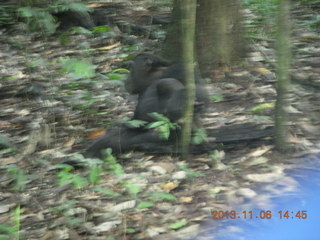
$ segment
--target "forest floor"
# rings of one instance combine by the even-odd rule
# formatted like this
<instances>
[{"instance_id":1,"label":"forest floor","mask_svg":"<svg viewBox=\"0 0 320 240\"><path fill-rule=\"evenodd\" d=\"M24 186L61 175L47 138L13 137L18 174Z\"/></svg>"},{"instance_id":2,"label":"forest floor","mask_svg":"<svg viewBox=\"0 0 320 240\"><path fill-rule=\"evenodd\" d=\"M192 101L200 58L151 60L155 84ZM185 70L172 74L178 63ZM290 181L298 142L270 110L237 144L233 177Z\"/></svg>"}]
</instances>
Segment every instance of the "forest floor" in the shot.
<instances>
[{"instance_id":1,"label":"forest floor","mask_svg":"<svg viewBox=\"0 0 320 240\"><path fill-rule=\"evenodd\" d=\"M103 172L94 172L92 165L85 168L68 169L59 165L89 144L109 123L132 117L135 103L123 87L124 72L129 57L142 51L158 48L160 39L148 39L144 36L134 36L135 45L126 45L121 39L121 31L99 35L85 34L55 35L45 39L32 32L0 30L0 73L1 77L0 88L1 109L0 114L1 150L15 147L15 151L1 152L0 167L0 226L5 226L14 238L18 233L22 239L196 239L219 239L220 234L235 233L240 238L241 228L236 226L226 226L227 219L212 219L214 210L230 211L259 209L272 210L275 206L274 198L303 194L296 175L305 178L311 177L304 170L319 170L320 150L320 34L303 25L314 15L313 9L300 5L295 5L292 12L294 26L292 43L293 57L288 113L291 137L290 141L294 146L292 153L284 155L276 152L271 138L252 142L236 143L234 148L193 156L190 160L184 161L175 156L137 152L116 155L116 161L121 164L123 173L118 173L105 163ZM248 38L250 50L242 62L228 69L217 69L212 80L207 82L210 95L230 96L211 102L203 118L204 127L217 127L234 123L257 122L272 124L273 107L276 98L275 81L275 64L274 41L267 38ZM146 7L130 5L133 16L135 8L147 12ZM251 109L266 103L260 112ZM0 239L6 239L4 231L0 227ZM248 11L247 20L256 17ZM17 219L21 222L17 230L15 223Z\"/></svg>"}]
</instances>

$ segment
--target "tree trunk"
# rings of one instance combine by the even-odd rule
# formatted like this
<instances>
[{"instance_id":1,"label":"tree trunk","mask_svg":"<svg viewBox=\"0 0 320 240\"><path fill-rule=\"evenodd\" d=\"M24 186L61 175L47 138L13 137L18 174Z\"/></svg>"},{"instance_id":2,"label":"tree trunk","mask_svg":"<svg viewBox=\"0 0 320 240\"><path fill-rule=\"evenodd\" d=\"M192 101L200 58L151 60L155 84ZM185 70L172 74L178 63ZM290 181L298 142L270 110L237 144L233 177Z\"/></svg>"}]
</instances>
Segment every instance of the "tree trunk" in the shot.
<instances>
[{"instance_id":1,"label":"tree trunk","mask_svg":"<svg viewBox=\"0 0 320 240\"><path fill-rule=\"evenodd\" d=\"M239 1L231 0L197 0L196 31L196 38L195 45L196 59L199 63L200 71L206 76L210 76L213 70L220 66L229 66L234 61L243 56L245 48L245 44L241 20L240 5ZM182 53L182 37L183 35L181 21L182 14L181 11L184 5L181 1L175 0L173 5L172 18L172 22L168 30L162 53L162 57L171 61L180 60L183 58Z\"/></svg>"},{"instance_id":2,"label":"tree trunk","mask_svg":"<svg viewBox=\"0 0 320 240\"><path fill-rule=\"evenodd\" d=\"M201 73L207 76L210 76L213 70L219 66L223 67L231 65L233 61L237 60L244 55L245 44L241 20L240 5L239 1L231 0L198 0L196 28L196 50Z\"/></svg>"},{"instance_id":3,"label":"tree trunk","mask_svg":"<svg viewBox=\"0 0 320 240\"><path fill-rule=\"evenodd\" d=\"M177 61L182 59L183 58L182 53L183 49L182 44L183 39L182 36L182 21L181 23L182 15L182 11L183 5L182 1L176 0L174 0L173 4L173 8L171 16L171 23L167 31L167 36L165 40L161 55L164 59L171 61Z\"/></svg>"},{"instance_id":4,"label":"tree trunk","mask_svg":"<svg viewBox=\"0 0 320 240\"><path fill-rule=\"evenodd\" d=\"M287 142L288 134L288 128L286 118L287 118L286 113L284 108L288 105L286 94L288 90L288 86L290 82L290 76L289 71L291 59L290 48L290 34L289 13L290 5L288 0L279 0L279 10L277 24L278 27L277 38L277 98L275 110L275 137L276 147L279 151L284 152L288 151L289 147Z\"/></svg>"},{"instance_id":5,"label":"tree trunk","mask_svg":"<svg viewBox=\"0 0 320 240\"><path fill-rule=\"evenodd\" d=\"M186 65L185 73L186 79L186 103L184 115L183 120L184 120L181 137L181 146L182 158L186 158L188 154L189 150L189 146L191 141L191 135L193 120L193 116L195 100L195 84L194 69L195 65L194 56L194 43L195 33L196 11L196 0L179 0L182 7L181 11L182 15L181 21L182 31L182 58Z\"/></svg>"}]
</instances>

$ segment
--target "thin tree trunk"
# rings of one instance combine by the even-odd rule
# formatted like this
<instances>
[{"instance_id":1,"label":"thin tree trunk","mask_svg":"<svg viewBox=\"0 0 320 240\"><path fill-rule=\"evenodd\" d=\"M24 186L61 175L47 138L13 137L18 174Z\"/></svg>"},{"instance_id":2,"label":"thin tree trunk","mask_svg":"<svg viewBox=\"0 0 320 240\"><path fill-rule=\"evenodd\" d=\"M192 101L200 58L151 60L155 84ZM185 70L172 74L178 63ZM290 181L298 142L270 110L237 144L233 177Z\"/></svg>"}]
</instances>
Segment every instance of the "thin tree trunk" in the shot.
<instances>
[{"instance_id":1,"label":"thin tree trunk","mask_svg":"<svg viewBox=\"0 0 320 240\"><path fill-rule=\"evenodd\" d=\"M195 99L195 88L194 69L195 65L194 56L194 44L195 32L196 10L196 0L179 0L182 7L182 17L181 21L182 31L182 53L183 59L186 64L186 103L184 115L183 119L184 121L181 137L181 144L182 158L187 158L189 151L189 147L191 140L191 136L193 120L193 116ZM183 1L183 5L181 4Z\"/></svg>"},{"instance_id":2,"label":"thin tree trunk","mask_svg":"<svg viewBox=\"0 0 320 240\"><path fill-rule=\"evenodd\" d=\"M288 151L289 147L287 140L288 136L287 115L285 111L285 108L288 103L287 102L286 95L290 81L290 77L289 70L291 61L290 46L290 34L289 13L290 5L288 0L280 0L279 3L278 23L277 44L277 98L275 110L275 137L276 147L279 151L284 152Z\"/></svg>"}]
</instances>

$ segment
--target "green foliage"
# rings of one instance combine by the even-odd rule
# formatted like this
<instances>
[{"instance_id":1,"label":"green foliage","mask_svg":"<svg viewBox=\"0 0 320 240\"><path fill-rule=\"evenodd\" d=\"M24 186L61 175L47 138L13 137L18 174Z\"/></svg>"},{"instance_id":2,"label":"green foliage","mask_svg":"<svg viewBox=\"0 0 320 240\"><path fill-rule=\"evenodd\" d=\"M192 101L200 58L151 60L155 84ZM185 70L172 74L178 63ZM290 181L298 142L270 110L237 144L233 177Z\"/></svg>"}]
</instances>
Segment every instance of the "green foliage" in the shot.
<instances>
[{"instance_id":1,"label":"green foliage","mask_svg":"<svg viewBox=\"0 0 320 240\"><path fill-rule=\"evenodd\" d=\"M224 158L225 154L223 151L215 150L213 150L210 154L210 158L214 161L219 161Z\"/></svg>"},{"instance_id":2,"label":"green foliage","mask_svg":"<svg viewBox=\"0 0 320 240\"><path fill-rule=\"evenodd\" d=\"M141 202L137 205L136 209L144 209L149 208L154 206L154 203L152 202L147 201L143 201Z\"/></svg>"},{"instance_id":3,"label":"green foliage","mask_svg":"<svg viewBox=\"0 0 320 240\"><path fill-rule=\"evenodd\" d=\"M189 223L185 220L181 220L183 221L179 221L175 223L170 225L168 228L174 230L180 229L181 228L187 225Z\"/></svg>"},{"instance_id":4,"label":"green foliage","mask_svg":"<svg viewBox=\"0 0 320 240\"><path fill-rule=\"evenodd\" d=\"M176 201L177 200L176 197L171 194L167 193L153 193L149 195L150 200L154 202L162 200Z\"/></svg>"},{"instance_id":5,"label":"green foliage","mask_svg":"<svg viewBox=\"0 0 320 240\"><path fill-rule=\"evenodd\" d=\"M94 166L96 167L91 167L89 170L89 175L88 177L89 183L94 185L98 184L101 178L100 177L100 176L102 172L102 167L100 166Z\"/></svg>"},{"instance_id":6,"label":"green foliage","mask_svg":"<svg viewBox=\"0 0 320 240\"><path fill-rule=\"evenodd\" d=\"M116 68L118 69L114 69L111 73L107 74L107 79L112 80L125 80L127 76L125 75L129 73L129 70L124 68Z\"/></svg>"},{"instance_id":7,"label":"green foliage","mask_svg":"<svg viewBox=\"0 0 320 240\"><path fill-rule=\"evenodd\" d=\"M54 33L59 25L55 18L53 14L66 11L72 11L77 12L88 18L90 10L85 4L67 0L60 0L58 1L54 1L49 4L45 2L41 4L37 4L33 1L29 1L25 6L18 8L18 15L25 20L30 30L41 30L44 34L44 35L48 36ZM1 20L1 13L0 14L0 22ZM37 7L34 6L37 5ZM0 11L1 12L1 7Z\"/></svg>"},{"instance_id":8,"label":"green foliage","mask_svg":"<svg viewBox=\"0 0 320 240\"><path fill-rule=\"evenodd\" d=\"M207 134L206 130L203 128L199 128L198 130L197 128L193 136L192 137L192 143L196 145L198 145L204 142L206 142L208 137Z\"/></svg>"},{"instance_id":9,"label":"green foliage","mask_svg":"<svg viewBox=\"0 0 320 240\"><path fill-rule=\"evenodd\" d=\"M61 169L57 174L57 176L59 180L59 185L64 185L70 183L75 187L75 188L80 189L84 188L86 184L86 180L84 178L70 172L75 168L73 166L66 164L58 164L53 167L56 169Z\"/></svg>"},{"instance_id":10,"label":"green foliage","mask_svg":"<svg viewBox=\"0 0 320 240\"><path fill-rule=\"evenodd\" d=\"M72 58L62 58L60 60L62 64L62 68L63 72L70 73L75 75L75 77L82 78L90 78L94 76L95 74L95 66L92 64L88 62Z\"/></svg>"},{"instance_id":11,"label":"green foliage","mask_svg":"<svg viewBox=\"0 0 320 240\"><path fill-rule=\"evenodd\" d=\"M125 231L125 233L130 234L136 233L137 231L137 230L130 228L126 228Z\"/></svg>"},{"instance_id":12,"label":"green foliage","mask_svg":"<svg viewBox=\"0 0 320 240\"><path fill-rule=\"evenodd\" d=\"M170 121L170 119L161 114L155 112L150 114L156 121L147 125L147 128L150 129L156 129L159 133L161 138L165 140L168 140L170 135L170 130L174 130L180 127L179 126L179 125Z\"/></svg>"},{"instance_id":13,"label":"green foliage","mask_svg":"<svg viewBox=\"0 0 320 240\"><path fill-rule=\"evenodd\" d=\"M91 29L91 31L93 34L97 34L109 32L111 31L111 28L108 26L96 26L98 27L93 27L95 28Z\"/></svg>"},{"instance_id":14,"label":"green foliage","mask_svg":"<svg viewBox=\"0 0 320 240\"><path fill-rule=\"evenodd\" d=\"M148 194L148 197L149 201L142 201L139 199L137 199L141 202L137 205L136 209L144 209L148 208L153 207L155 202L161 201L164 200L175 201L177 200L176 197L171 194L167 193L150 193L152 194ZM138 192L141 192L141 188L138 186L134 185L132 186L136 189L135 192L135 197ZM132 185L129 185L125 187L127 188L130 187L131 189Z\"/></svg>"},{"instance_id":15,"label":"green foliage","mask_svg":"<svg viewBox=\"0 0 320 240\"><path fill-rule=\"evenodd\" d=\"M111 190L106 189L102 188L94 188L93 191L100 193L107 196L116 197L121 196L120 194Z\"/></svg>"},{"instance_id":16,"label":"green foliage","mask_svg":"<svg viewBox=\"0 0 320 240\"><path fill-rule=\"evenodd\" d=\"M122 68L119 68L115 69L111 72L114 73L119 73L117 72L128 74L130 71L128 69Z\"/></svg>"},{"instance_id":17,"label":"green foliage","mask_svg":"<svg viewBox=\"0 0 320 240\"><path fill-rule=\"evenodd\" d=\"M275 104L273 103L263 103L261 104L260 104L250 109L252 113L257 114L267 111L269 111L269 110L274 108Z\"/></svg>"},{"instance_id":18,"label":"green foliage","mask_svg":"<svg viewBox=\"0 0 320 240\"><path fill-rule=\"evenodd\" d=\"M0 224L0 239L2 240L17 239L17 240L21 239L20 236L20 220L21 210L20 206L17 206L13 211L12 215L13 217L13 224L12 226L8 225Z\"/></svg>"},{"instance_id":19,"label":"green foliage","mask_svg":"<svg viewBox=\"0 0 320 240\"><path fill-rule=\"evenodd\" d=\"M10 176L11 177L14 179L13 187L13 191L14 190L20 191L25 189L27 179L25 174L24 170L19 168L20 167L10 167L6 170Z\"/></svg>"},{"instance_id":20,"label":"green foliage","mask_svg":"<svg viewBox=\"0 0 320 240\"><path fill-rule=\"evenodd\" d=\"M197 177L200 177L204 175L200 172L195 171L187 166L188 165L181 165L180 164L179 169L184 171L185 173L186 171L187 178L188 178L192 180Z\"/></svg>"},{"instance_id":21,"label":"green foliage","mask_svg":"<svg viewBox=\"0 0 320 240\"><path fill-rule=\"evenodd\" d=\"M221 94L215 94L211 96L211 99L216 102L219 102L224 100L224 96Z\"/></svg>"},{"instance_id":22,"label":"green foliage","mask_svg":"<svg viewBox=\"0 0 320 240\"><path fill-rule=\"evenodd\" d=\"M56 21L54 17L45 9L33 7L23 7L18 9L18 13L20 17L25 18L30 29L32 30L36 30L40 29L45 35L50 35L54 33L59 25Z\"/></svg>"},{"instance_id":23,"label":"green foliage","mask_svg":"<svg viewBox=\"0 0 320 240\"><path fill-rule=\"evenodd\" d=\"M27 63L28 67L34 68L39 67L48 66L49 64L50 63L42 58L40 58L38 59L33 61L29 63Z\"/></svg>"},{"instance_id":24,"label":"green foliage","mask_svg":"<svg viewBox=\"0 0 320 240\"><path fill-rule=\"evenodd\" d=\"M121 165L122 164L118 164L116 159L112 154L112 150L111 148L107 148L109 149L104 150L104 160L107 164L110 171L116 175L118 176L123 175L124 171Z\"/></svg>"},{"instance_id":25,"label":"green foliage","mask_svg":"<svg viewBox=\"0 0 320 240\"><path fill-rule=\"evenodd\" d=\"M126 45L128 46L123 46L122 49L124 52L130 52L135 53L140 50L140 47L137 45ZM122 58L126 58L130 59L134 58L135 54L124 54L123 53Z\"/></svg>"},{"instance_id":26,"label":"green foliage","mask_svg":"<svg viewBox=\"0 0 320 240\"><path fill-rule=\"evenodd\" d=\"M255 14L256 18L250 19L252 22L246 26L248 29L249 35L256 36L262 36L269 35L273 36L275 32L275 27L276 23L275 23L278 7L277 9L277 4L278 0L245 0L243 1L250 10Z\"/></svg>"},{"instance_id":27,"label":"green foliage","mask_svg":"<svg viewBox=\"0 0 320 240\"><path fill-rule=\"evenodd\" d=\"M303 26L305 26L309 27L316 30L316 31L320 32L320 14L317 14L309 17L311 18L310 20L306 20L303 22L298 25L305 27ZM320 2L319 3L320 5Z\"/></svg>"},{"instance_id":28,"label":"green foliage","mask_svg":"<svg viewBox=\"0 0 320 240\"><path fill-rule=\"evenodd\" d=\"M127 77L125 76L120 74L114 73L109 73L108 75L107 73L107 78L110 80L123 80Z\"/></svg>"},{"instance_id":29,"label":"green foliage","mask_svg":"<svg viewBox=\"0 0 320 240\"><path fill-rule=\"evenodd\" d=\"M139 185L130 183L131 182L127 182L123 184L123 187L133 196L135 197L133 198L137 198L137 194L142 191L142 189Z\"/></svg>"},{"instance_id":30,"label":"green foliage","mask_svg":"<svg viewBox=\"0 0 320 240\"><path fill-rule=\"evenodd\" d=\"M148 123L142 120L131 120L126 122L127 126L129 126L131 128L137 128L145 126L145 125Z\"/></svg>"},{"instance_id":31,"label":"green foliage","mask_svg":"<svg viewBox=\"0 0 320 240\"><path fill-rule=\"evenodd\" d=\"M15 147L6 136L2 135L0 135L0 157L3 154L14 152L15 152L16 148Z\"/></svg>"},{"instance_id":32,"label":"green foliage","mask_svg":"<svg viewBox=\"0 0 320 240\"><path fill-rule=\"evenodd\" d=\"M4 4L0 6L0 27L1 27L14 24L16 23L15 11L15 7L11 5L4 5Z\"/></svg>"},{"instance_id":33,"label":"green foliage","mask_svg":"<svg viewBox=\"0 0 320 240\"><path fill-rule=\"evenodd\" d=\"M85 28L78 26L77 27L73 27L69 29L69 30L62 33L59 38L59 43L62 45L67 45L70 41L70 36L75 34L79 34L91 36L92 34L93 33L89 30Z\"/></svg>"}]
</instances>

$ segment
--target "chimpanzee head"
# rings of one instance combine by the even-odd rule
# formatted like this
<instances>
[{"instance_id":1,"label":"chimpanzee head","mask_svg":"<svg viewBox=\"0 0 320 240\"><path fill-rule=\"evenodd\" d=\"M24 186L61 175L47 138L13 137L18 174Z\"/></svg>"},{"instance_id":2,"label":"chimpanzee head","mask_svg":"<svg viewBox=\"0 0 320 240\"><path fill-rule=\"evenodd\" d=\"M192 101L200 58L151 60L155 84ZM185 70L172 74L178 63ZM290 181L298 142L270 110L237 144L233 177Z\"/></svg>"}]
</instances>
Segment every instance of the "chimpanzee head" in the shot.
<instances>
[{"instance_id":1,"label":"chimpanzee head","mask_svg":"<svg viewBox=\"0 0 320 240\"><path fill-rule=\"evenodd\" d=\"M170 64L160 58L150 54L144 53L136 56L131 64L130 69L130 73L125 83L125 87L128 92L134 94L139 94L141 93L156 80L160 78L162 74L163 67L166 67Z\"/></svg>"}]
</instances>

